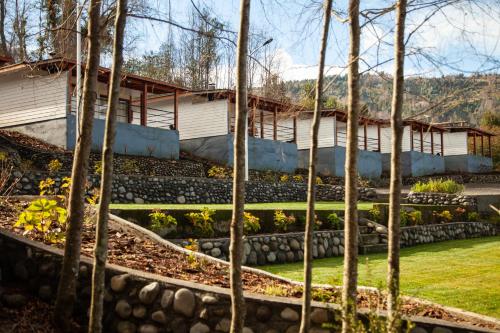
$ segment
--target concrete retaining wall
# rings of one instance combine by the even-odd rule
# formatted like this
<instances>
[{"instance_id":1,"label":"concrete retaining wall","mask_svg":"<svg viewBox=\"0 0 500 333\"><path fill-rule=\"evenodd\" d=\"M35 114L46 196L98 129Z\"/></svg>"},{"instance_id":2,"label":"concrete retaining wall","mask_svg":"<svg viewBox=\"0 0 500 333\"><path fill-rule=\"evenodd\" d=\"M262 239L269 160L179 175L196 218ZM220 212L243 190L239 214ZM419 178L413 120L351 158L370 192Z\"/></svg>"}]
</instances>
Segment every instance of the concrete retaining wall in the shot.
<instances>
[{"instance_id":1,"label":"concrete retaining wall","mask_svg":"<svg viewBox=\"0 0 500 333\"><path fill-rule=\"evenodd\" d=\"M66 125L67 121L66 118L59 118L61 119L56 119L26 124L5 128L5 129L19 132L23 134L31 136L37 138L46 142L63 148L67 148L67 144L66 139L67 136L66 131Z\"/></svg>"},{"instance_id":2,"label":"concrete retaining wall","mask_svg":"<svg viewBox=\"0 0 500 333\"><path fill-rule=\"evenodd\" d=\"M114 152L125 155L150 156L168 159L179 159L179 135L177 131L118 122L116 124L116 134L114 148ZM92 135L92 151L101 151L104 138L105 120L98 119L94 119ZM67 115L67 149L74 149L75 145L75 115Z\"/></svg>"},{"instance_id":3,"label":"concrete retaining wall","mask_svg":"<svg viewBox=\"0 0 500 333\"><path fill-rule=\"evenodd\" d=\"M298 166L297 147L295 143L291 143L251 137L249 137L248 153L249 163L249 168L255 170L260 170L264 171L268 170L282 172L294 172ZM186 140L182 140L180 143L181 150L189 152L193 155L217 162L228 166L232 166L234 161L233 148L234 134Z\"/></svg>"},{"instance_id":4,"label":"concrete retaining wall","mask_svg":"<svg viewBox=\"0 0 500 333\"><path fill-rule=\"evenodd\" d=\"M413 176L415 177L428 175L441 174L445 172L445 164L443 156L429 154L416 151L406 151L401 153L401 164L403 177L408 177ZM384 153L382 156L382 168L384 173L388 174L390 171L390 153Z\"/></svg>"},{"instance_id":5,"label":"concrete retaining wall","mask_svg":"<svg viewBox=\"0 0 500 333\"><path fill-rule=\"evenodd\" d=\"M346 148L341 146L335 146L337 147L319 148L318 151L318 157L317 170L320 175L328 176L345 177L345 166ZM382 157L380 153L371 151L358 150L358 174L365 178L374 179L380 178L382 171ZM308 168L310 150L308 148L304 150L299 150L299 168Z\"/></svg>"},{"instance_id":6,"label":"concrete retaining wall","mask_svg":"<svg viewBox=\"0 0 500 333\"><path fill-rule=\"evenodd\" d=\"M446 172L474 173L488 172L493 169L493 162L491 158L477 155L452 155L444 157L445 163L445 168Z\"/></svg>"}]
</instances>

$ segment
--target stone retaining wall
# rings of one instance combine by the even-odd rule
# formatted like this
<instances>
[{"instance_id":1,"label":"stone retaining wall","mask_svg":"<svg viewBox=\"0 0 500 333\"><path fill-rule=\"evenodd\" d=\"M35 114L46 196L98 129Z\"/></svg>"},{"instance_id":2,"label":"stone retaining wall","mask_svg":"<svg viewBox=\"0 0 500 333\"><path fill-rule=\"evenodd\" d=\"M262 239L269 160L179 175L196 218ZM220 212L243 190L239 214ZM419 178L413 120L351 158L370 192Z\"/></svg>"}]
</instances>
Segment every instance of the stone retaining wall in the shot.
<instances>
[{"instance_id":1,"label":"stone retaining wall","mask_svg":"<svg viewBox=\"0 0 500 333\"><path fill-rule=\"evenodd\" d=\"M259 266L303 261L304 237L303 231L293 233L247 236L244 241L244 257L243 264L251 266ZM490 223L474 222L457 222L435 225L424 225L401 228L401 247L407 247L422 244L451 240L476 238L496 235L496 226ZM313 241L313 258L323 258L344 255L344 230L332 230L330 231L315 231ZM229 238L219 238L215 239L198 239L199 252L224 260L228 260L229 252ZM170 240L182 246L189 244L188 240ZM358 245L364 245L361 238ZM384 246L377 250L382 252ZM375 230L373 236L378 234ZM386 244L386 239L382 242Z\"/></svg>"},{"instance_id":2,"label":"stone retaining wall","mask_svg":"<svg viewBox=\"0 0 500 333\"><path fill-rule=\"evenodd\" d=\"M304 251L304 232L296 232L294 233L278 234L247 236L244 241L244 255L243 264L253 266L258 266L303 261ZM318 231L314 232L313 243L313 258L321 258L344 255L344 232L340 230L336 231ZM199 251L208 255L224 260L228 260L229 254L229 238L220 238L218 239L202 239L198 240ZM183 245L187 245L187 240L173 240L173 242Z\"/></svg>"},{"instance_id":3,"label":"stone retaining wall","mask_svg":"<svg viewBox=\"0 0 500 333\"><path fill-rule=\"evenodd\" d=\"M459 239L466 239L479 237L492 236L496 235L496 227L494 224L478 222L456 222L454 223L450 223L434 225L429 225L405 227L401 228L401 246L405 247L428 243Z\"/></svg>"},{"instance_id":4,"label":"stone retaining wall","mask_svg":"<svg viewBox=\"0 0 500 333\"><path fill-rule=\"evenodd\" d=\"M459 195L442 193L420 192L410 192L407 196L408 203L419 204L442 205L453 205L476 206L478 202L474 196L464 195Z\"/></svg>"},{"instance_id":5,"label":"stone retaining wall","mask_svg":"<svg viewBox=\"0 0 500 333\"><path fill-rule=\"evenodd\" d=\"M215 203L230 203L232 199L232 180L203 178L159 177L115 175L113 180L112 195L112 202L117 203L190 203L194 204ZM246 202L271 202L306 201L307 184L301 183L282 183L246 182ZM69 174L48 175L42 172L35 172L26 174L16 171L13 176L21 178L14 190L13 194L20 195L34 195L39 194L38 183L49 176L56 180L56 188L63 177ZM339 185L317 185L317 200L330 201L342 201L344 197L344 187ZM359 188L359 200L370 201L376 198L376 190L369 188ZM89 176L89 181L92 187L99 186L100 176L93 174Z\"/></svg>"},{"instance_id":6,"label":"stone retaining wall","mask_svg":"<svg viewBox=\"0 0 500 333\"><path fill-rule=\"evenodd\" d=\"M104 332L133 333L156 333L165 332L188 333L228 332L230 323L230 296L229 289L203 285L164 277L109 264L106 269L103 328ZM11 284L16 283L46 301L53 302L62 258L62 251L42 244L33 242L0 230L0 271L0 283ZM297 333L300 322L301 300L297 299L250 294L245 293L247 311L244 333ZM90 299L92 261L84 256L81 261L77 286L77 303L75 308L77 320L85 325L89 321L87 316ZM415 326L412 332L425 333L445 332L450 333L491 332L493 331L475 327L419 317L411 317L411 321ZM322 328L322 323L334 323L334 318L339 316L339 306L335 304L325 304L313 301L311 318L312 324L311 333L329 333L335 330ZM8 306L21 306L26 300L22 294L4 293L0 298ZM366 321L367 311L359 311L359 317Z\"/></svg>"}]
</instances>

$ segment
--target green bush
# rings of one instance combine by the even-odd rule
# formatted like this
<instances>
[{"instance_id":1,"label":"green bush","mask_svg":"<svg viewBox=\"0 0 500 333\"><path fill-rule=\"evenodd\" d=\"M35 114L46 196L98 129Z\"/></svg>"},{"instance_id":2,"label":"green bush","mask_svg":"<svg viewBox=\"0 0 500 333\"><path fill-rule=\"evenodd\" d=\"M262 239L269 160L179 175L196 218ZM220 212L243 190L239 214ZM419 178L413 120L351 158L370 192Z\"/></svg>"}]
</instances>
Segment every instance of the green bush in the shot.
<instances>
[{"instance_id":1,"label":"green bush","mask_svg":"<svg viewBox=\"0 0 500 333\"><path fill-rule=\"evenodd\" d=\"M294 182L298 182L300 183L304 182L304 177L302 175L298 174L293 176L293 180Z\"/></svg>"},{"instance_id":2,"label":"green bush","mask_svg":"<svg viewBox=\"0 0 500 333\"><path fill-rule=\"evenodd\" d=\"M260 229L260 219L252 214L248 212L244 212L244 232L247 234L253 233L257 233Z\"/></svg>"},{"instance_id":3,"label":"green bush","mask_svg":"<svg viewBox=\"0 0 500 333\"><path fill-rule=\"evenodd\" d=\"M48 170L50 174L56 173L60 171L63 165L58 159L54 159L50 161L47 166L47 170Z\"/></svg>"},{"instance_id":4,"label":"green bush","mask_svg":"<svg viewBox=\"0 0 500 333\"><path fill-rule=\"evenodd\" d=\"M98 161L96 161L94 165L94 170L95 174L97 174L101 175L103 170L102 167L102 161L100 160Z\"/></svg>"},{"instance_id":5,"label":"green bush","mask_svg":"<svg viewBox=\"0 0 500 333\"><path fill-rule=\"evenodd\" d=\"M14 225L15 228L24 228L24 234L35 233L40 234L45 242L52 243L58 243L64 240L67 220L67 212L65 208L58 206L58 202L55 200L48 200L43 198L32 201L26 210L20 214L17 221Z\"/></svg>"},{"instance_id":6,"label":"green bush","mask_svg":"<svg viewBox=\"0 0 500 333\"><path fill-rule=\"evenodd\" d=\"M418 182L412 186L411 191L414 192L428 192L443 193L454 194L463 192L464 186L450 179L446 180L441 179L435 180L430 179L427 183Z\"/></svg>"},{"instance_id":7,"label":"green bush","mask_svg":"<svg viewBox=\"0 0 500 333\"><path fill-rule=\"evenodd\" d=\"M341 220L336 213L333 212L327 216L327 221L331 229L336 229L336 230L340 229L341 224Z\"/></svg>"},{"instance_id":8,"label":"green bush","mask_svg":"<svg viewBox=\"0 0 500 333\"><path fill-rule=\"evenodd\" d=\"M220 166L212 166L208 171L208 177L218 179L225 179L229 177L225 168Z\"/></svg>"},{"instance_id":9,"label":"green bush","mask_svg":"<svg viewBox=\"0 0 500 333\"><path fill-rule=\"evenodd\" d=\"M371 219L375 222L380 223L381 221L382 212L378 206L374 206L373 208L369 210L369 215Z\"/></svg>"},{"instance_id":10,"label":"green bush","mask_svg":"<svg viewBox=\"0 0 500 333\"><path fill-rule=\"evenodd\" d=\"M293 225L296 221L295 215L291 215L287 216L282 210L276 210L274 214L274 223L276 227L277 230L281 232L285 232L287 231L289 226Z\"/></svg>"},{"instance_id":11,"label":"green bush","mask_svg":"<svg viewBox=\"0 0 500 333\"><path fill-rule=\"evenodd\" d=\"M424 222L422 216L422 212L418 210L417 210L410 212L408 215L410 222L411 220L412 225L420 225L424 224Z\"/></svg>"},{"instance_id":12,"label":"green bush","mask_svg":"<svg viewBox=\"0 0 500 333\"><path fill-rule=\"evenodd\" d=\"M402 209L401 211L400 209L400 226L404 227L408 225L410 219L409 214L407 211Z\"/></svg>"},{"instance_id":13,"label":"green bush","mask_svg":"<svg viewBox=\"0 0 500 333\"><path fill-rule=\"evenodd\" d=\"M469 212L467 216L467 221L472 222L476 222L480 220L480 215L476 212Z\"/></svg>"},{"instance_id":14,"label":"green bush","mask_svg":"<svg viewBox=\"0 0 500 333\"><path fill-rule=\"evenodd\" d=\"M437 220L441 223L444 223L451 222L453 218L453 216L449 210L445 210L441 212L440 213L435 211L434 210L433 214Z\"/></svg>"},{"instance_id":15,"label":"green bush","mask_svg":"<svg viewBox=\"0 0 500 333\"><path fill-rule=\"evenodd\" d=\"M324 184L322 179L320 178L322 177L317 176L316 179L316 185L322 185Z\"/></svg>"},{"instance_id":16,"label":"green bush","mask_svg":"<svg viewBox=\"0 0 500 333\"><path fill-rule=\"evenodd\" d=\"M151 230L157 232L165 228L168 228L172 226L176 226L177 224L177 220L172 216L165 213L158 209L159 210L154 210L149 214L150 220L150 226Z\"/></svg>"},{"instance_id":17,"label":"green bush","mask_svg":"<svg viewBox=\"0 0 500 333\"><path fill-rule=\"evenodd\" d=\"M214 221L212 216L214 215L216 211L205 206L200 212L191 212L185 215L192 225L200 232L202 236L212 236L214 233L213 225Z\"/></svg>"},{"instance_id":18,"label":"green bush","mask_svg":"<svg viewBox=\"0 0 500 333\"><path fill-rule=\"evenodd\" d=\"M289 181L289 175L285 174L280 177L280 182L281 182L285 183Z\"/></svg>"}]
</instances>

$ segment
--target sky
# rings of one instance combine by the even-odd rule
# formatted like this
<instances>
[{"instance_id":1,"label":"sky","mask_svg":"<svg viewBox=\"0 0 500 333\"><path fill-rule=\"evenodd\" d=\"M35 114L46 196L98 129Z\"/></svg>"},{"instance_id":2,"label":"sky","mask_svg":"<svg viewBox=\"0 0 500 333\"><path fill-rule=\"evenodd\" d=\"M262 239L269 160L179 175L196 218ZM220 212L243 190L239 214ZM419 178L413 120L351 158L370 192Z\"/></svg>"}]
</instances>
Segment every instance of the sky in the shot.
<instances>
[{"instance_id":1,"label":"sky","mask_svg":"<svg viewBox=\"0 0 500 333\"><path fill-rule=\"evenodd\" d=\"M478 72L498 72L500 65L500 3L496 0L463 1L461 6L448 6L438 10L434 7L412 12L408 15L406 31L407 35L417 27L417 31L411 35L408 44L405 71L408 76L437 76L460 73L467 74ZM285 80L311 79L316 77L321 25L321 11L317 1L283 0L253 0L251 7L251 28L274 40L267 48L267 52L272 52L280 62L279 69ZM382 63L374 70L388 72L392 72L394 13L386 15L374 25L367 25L362 29L361 42L361 71ZM334 1L334 7L340 12L332 21L328 43L326 74L345 73L345 66L349 47L348 24L341 21L345 16L347 0ZM180 33L178 29L163 23L153 23L135 19L130 26L141 31L141 35L134 43L134 54L139 55L147 51L155 51L166 38L170 28L174 35ZM200 7L207 5L218 20L225 23L225 29L237 31L239 16L239 0L192 0ZM190 0L158 0L152 3L160 17L167 18L169 1L171 5L170 15L174 21L187 26L192 5ZM361 1L362 9L386 7L391 1L381 0Z\"/></svg>"}]
</instances>

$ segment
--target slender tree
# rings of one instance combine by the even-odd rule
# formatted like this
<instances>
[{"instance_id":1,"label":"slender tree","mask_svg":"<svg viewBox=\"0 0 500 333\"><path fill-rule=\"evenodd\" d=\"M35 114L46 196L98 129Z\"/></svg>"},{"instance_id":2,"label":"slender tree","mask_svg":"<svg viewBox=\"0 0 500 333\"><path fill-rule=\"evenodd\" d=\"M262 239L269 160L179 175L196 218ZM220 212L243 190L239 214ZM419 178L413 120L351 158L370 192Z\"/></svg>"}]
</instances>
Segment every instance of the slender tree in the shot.
<instances>
[{"instance_id":1,"label":"slender tree","mask_svg":"<svg viewBox=\"0 0 500 333\"><path fill-rule=\"evenodd\" d=\"M59 55L65 58L70 59L76 59L76 26L78 13L77 12L76 0L64 0L62 7L63 8L62 15L62 25L59 29L57 34L59 41L58 40L59 47L58 51Z\"/></svg>"},{"instance_id":2,"label":"slender tree","mask_svg":"<svg viewBox=\"0 0 500 333\"><path fill-rule=\"evenodd\" d=\"M230 231L230 270L231 302L232 300L231 312L232 318L230 332L235 333L241 333L243 330L246 312L243 291L241 264L243 256L243 221L245 197L245 131L246 127L248 102L247 97L247 66L248 44L248 36L250 16L250 0L240 0L240 21L237 48L237 73L236 96L236 129L234 141L233 209Z\"/></svg>"},{"instance_id":3,"label":"slender tree","mask_svg":"<svg viewBox=\"0 0 500 333\"><path fill-rule=\"evenodd\" d=\"M387 306L388 308L388 323L387 328L388 332L393 333L399 332L400 328L399 301L399 282L400 264L399 260L400 250L400 207L402 179L401 164L401 158L403 127L402 115L403 111L404 85L404 68L405 42L404 38L406 11L406 0L398 0L396 8L396 23L394 55L395 61L393 83L393 91L391 111L391 129L392 133L391 154L390 188L389 201L388 238L388 272L387 276L388 296Z\"/></svg>"},{"instance_id":4,"label":"slender tree","mask_svg":"<svg viewBox=\"0 0 500 333\"><path fill-rule=\"evenodd\" d=\"M319 61L318 76L316 86L315 105L311 128L311 143L309 161L308 188L307 199L307 210L305 234L304 261L304 286L302 312L300 333L305 333L309 332L310 326L311 300L312 270L313 250L313 229L315 221L316 172L317 155L318 143L318 136L321 114L323 86L324 69L331 14L332 0L325 0L323 5L324 9L324 19L321 43Z\"/></svg>"},{"instance_id":5,"label":"slender tree","mask_svg":"<svg viewBox=\"0 0 500 333\"><path fill-rule=\"evenodd\" d=\"M359 69L360 28L359 21L359 0L349 0L349 23L350 45L348 71L348 110L345 173L345 242L344 265L342 299L342 332L347 333L354 332L356 323L357 270L358 258L358 225L357 202L358 193L357 182L358 127L359 103Z\"/></svg>"},{"instance_id":6,"label":"slender tree","mask_svg":"<svg viewBox=\"0 0 500 333\"><path fill-rule=\"evenodd\" d=\"M101 0L90 0L89 6L88 41L88 54L85 69L85 75L83 85L83 94L82 113L80 125L80 134L77 138L72 169L72 181L69 198L68 215L68 223L62 268L58 288L54 314L56 323L65 330L69 330L69 321L71 317L76 296L76 285L79 269L82 225L84 217L84 204L85 186L87 179L88 168L94 112L97 93L97 82L100 54L100 43L99 39L100 31L100 14Z\"/></svg>"},{"instance_id":7,"label":"slender tree","mask_svg":"<svg viewBox=\"0 0 500 333\"><path fill-rule=\"evenodd\" d=\"M5 22L7 9L6 6L7 5L6 0L0 0L0 55L6 56L9 55L9 51L7 46L7 42L5 32L6 20Z\"/></svg>"},{"instance_id":8,"label":"slender tree","mask_svg":"<svg viewBox=\"0 0 500 333\"><path fill-rule=\"evenodd\" d=\"M113 172L113 146L115 137L116 119L117 111L119 104L121 73L123 62L123 51L124 31L126 22L127 4L127 0L118 0L117 4L115 20L115 33L113 45L113 63L111 71L111 79L108 96L108 104L104 137L104 142L102 156L102 168L100 196L100 200L96 230L96 242L94 252L94 264L92 280L92 288L89 327L89 333L102 333L103 302L105 290L105 268L107 256L108 236L108 226L109 206L111 199L111 195Z\"/></svg>"}]
</instances>

